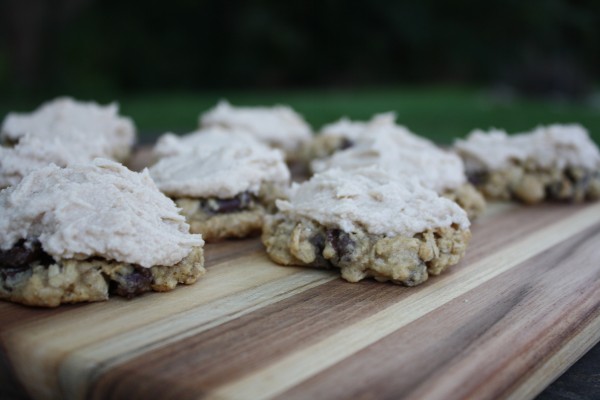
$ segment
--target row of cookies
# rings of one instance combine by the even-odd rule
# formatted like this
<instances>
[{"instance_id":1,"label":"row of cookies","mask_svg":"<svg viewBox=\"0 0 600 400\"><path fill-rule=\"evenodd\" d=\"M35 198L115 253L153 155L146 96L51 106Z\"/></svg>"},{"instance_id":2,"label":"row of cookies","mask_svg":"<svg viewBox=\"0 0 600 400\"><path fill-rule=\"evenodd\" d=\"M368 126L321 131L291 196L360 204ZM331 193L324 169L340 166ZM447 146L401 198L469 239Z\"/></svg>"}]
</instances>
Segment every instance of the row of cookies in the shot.
<instances>
[{"instance_id":1,"label":"row of cookies","mask_svg":"<svg viewBox=\"0 0 600 400\"><path fill-rule=\"evenodd\" d=\"M351 148L336 150L333 146L325 151L319 142L325 135L319 135L315 141L299 140L287 144L281 143L289 134L285 127L293 126L279 116L282 108L237 108L222 102L216 109L202 116L200 129L181 138L169 133L158 140L153 153L161 160L149 169L159 187L176 201L191 222L193 231L201 232L206 240L245 235L254 228L263 229L262 238L269 256L279 264L339 268L344 279L353 282L369 277L413 286L423 282L431 275L437 275L450 265L457 263L464 254L470 235L468 214L458 204L475 216L482 211L485 203L482 196L467 182L461 158L396 124L394 114L382 114L367 123L343 121L330 126L334 130L348 130L355 133ZM283 192L285 179L283 159L278 163L266 157L265 145L286 149L287 160L295 162L312 159L311 170L316 173L309 181L293 185L287 195ZM258 142L263 137L247 134L260 129L260 121L270 119L270 127L278 125L279 140ZM250 180L246 157L260 152L264 162L255 161ZM212 121L218 111L220 124L206 126L206 120ZM242 143L245 150L233 153L237 143ZM223 191L225 185L229 186L236 182L236 190ZM340 140L337 144L348 147L350 140ZM318 158L313 155L327 153L330 158ZM214 182L212 176L231 180ZM218 209L222 203L229 205L225 211ZM292 120L299 124L301 117L297 115ZM220 221L227 221L228 232ZM274 199L277 213L272 215ZM293 147L297 155L289 156ZM242 202L241 197L255 201ZM260 213L254 206L260 203ZM262 183L254 186L262 176Z\"/></svg>"},{"instance_id":2,"label":"row of cookies","mask_svg":"<svg viewBox=\"0 0 600 400\"><path fill-rule=\"evenodd\" d=\"M584 128L577 124L540 126L533 131L509 136L505 133L475 131L464 140L457 140L452 149L442 149L395 122L395 114L388 113L374 116L370 121L358 122L344 119L324 127L320 134L300 146L295 142L296 153L293 159L309 162L313 176L306 182L293 185L287 199L276 200L277 214L265 217L262 238L269 256L279 264L340 268L343 277L352 283L368 277L410 285L422 283L431 275L437 275L450 265L457 263L464 254L470 237L469 220L477 217L485 207L484 197L503 200L513 199L527 203L554 200L575 202L598 199L600 195L600 153ZM220 115L223 126L238 127L239 116L271 112L266 109L235 108L223 102ZM207 132L202 129L186 139L199 138ZM285 137L285 124L281 123L279 135Z\"/></svg>"},{"instance_id":3,"label":"row of cookies","mask_svg":"<svg viewBox=\"0 0 600 400\"><path fill-rule=\"evenodd\" d=\"M325 127L314 139L307 123L289 107L233 107L224 101L200 117L199 131L179 137L169 133L160 138L153 150L159 161L143 174L144 191L131 189L130 184L97 177L112 173L121 176L138 176L116 163L104 159L90 163L91 155L120 159L128 152L134 136L132 122L117 115L115 106L103 107L61 99L43 106L30 116L10 115L5 119L2 136L5 147L0 149L0 175L11 176L12 185L24 176L23 183L0 192L0 205L7 211L0 221L7 228L22 225L18 235L0 237L0 296L28 304L44 305L105 299L110 291L129 297L150 290L170 290L178 283L193 283L202 273L202 238L192 233L201 233L206 241L245 236L263 230L262 238L270 258L281 264L340 268L344 279L353 282L369 277L415 286L461 260L470 237L469 219L483 211L484 199L467 180L463 163L456 153L445 150L397 125L392 114L377 115L369 122L354 122L344 119ZM562 169L565 180L578 175L578 195L569 197L573 200L593 199L597 190L598 151L584 132L576 139L562 139L564 130L552 126L556 140L539 153L555 150L555 159L546 162L545 168ZM151 263L142 264L134 249L153 250L135 245L135 233L117 224L104 224L111 220L127 221L127 216L118 214L124 206L141 220L150 219L147 230L168 229L155 221L173 223L183 236L165 241L162 250L179 254L173 259L156 256ZM43 154L40 164L55 154L29 150L28 137L40 126L38 137L54 140L61 154L77 153L89 159L87 164L68 159L66 168L50 167L31 174L22 165L28 154ZM486 135L477 132L455 146L466 159L470 180L480 184L482 176L493 176L470 158L482 157L484 166L492 146L477 153L480 146L463 144ZM308 181L288 188L290 176L285 161L309 161L315 175ZM144 201L147 196L161 198L163 208L131 204ZM49 237L68 239L60 248L51 247ZM532 165L532 153L522 153L522 164ZM86 204L83 214L64 211ZM15 211L16 207L36 210L24 216ZM509 152L505 164L515 162L514 152ZM38 181L54 179L54 183L46 188ZM187 249L185 256L169 247ZM176 206L159 193L158 189L174 200ZM172 213L179 209L181 215L173 220ZM86 115L91 110L102 117ZM56 185L62 189L50 196ZM61 159L51 161L61 166ZM55 289L51 297L47 288ZM52 196L54 203L44 201Z\"/></svg>"}]
</instances>

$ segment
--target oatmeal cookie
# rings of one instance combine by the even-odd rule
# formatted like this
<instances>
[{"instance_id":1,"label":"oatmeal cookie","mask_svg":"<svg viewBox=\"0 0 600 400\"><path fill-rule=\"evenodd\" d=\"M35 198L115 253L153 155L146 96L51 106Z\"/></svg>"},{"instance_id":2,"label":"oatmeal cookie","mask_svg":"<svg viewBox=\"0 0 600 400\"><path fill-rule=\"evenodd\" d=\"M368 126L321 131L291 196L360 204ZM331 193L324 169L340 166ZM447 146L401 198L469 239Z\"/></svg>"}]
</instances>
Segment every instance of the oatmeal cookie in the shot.
<instances>
[{"instance_id":1,"label":"oatmeal cookie","mask_svg":"<svg viewBox=\"0 0 600 400\"><path fill-rule=\"evenodd\" d=\"M30 172L53 163L60 166L90 162L97 156L122 161L128 157L135 140L135 128L131 119L118 115L118 105L114 104L103 106L93 102L82 102L67 98L59 98L42 105L32 113L9 113L5 118L0 129L0 188L14 185Z\"/></svg>"},{"instance_id":2,"label":"oatmeal cookie","mask_svg":"<svg viewBox=\"0 0 600 400\"><path fill-rule=\"evenodd\" d=\"M94 257L86 260L66 259L56 261L40 249L39 243L33 243L28 250L22 240L11 249L0 253L0 299L33 306L54 307L64 303L92 302L108 300L110 294L131 298L146 292L153 291L161 292L172 290L179 284L191 284L204 274L203 261L203 252L201 247L193 248L189 255L173 266L157 266L146 268L133 264L106 260L100 257ZM23 264L13 255L17 252L30 252L29 262Z\"/></svg>"},{"instance_id":3,"label":"oatmeal cookie","mask_svg":"<svg viewBox=\"0 0 600 400\"><path fill-rule=\"evenodd\" d=\"M181 209L191 227L191 232L202 233L204 240L211 241L228 238L242 238L260 232L265 214L273 210L275 199L284 197L291 176L279 150L269 148L255 140L253 143L231 143L219 146L203 146L194 151L190 151L162 159L149 170L160 190L172 198Z\"/></svg>"},{"instance_id":4,"label":"oatmeal cookie","mask_svg":"<svg viewBox=\"0 0 600 400\"><path fill-rule=\"evenodd\" d=\"M389 281L409 286L417 285L427 280L429 275L437 275L463 258L470 237L469 222L465 212L454 203L421 186L417 181L400 181L376 169L360 169L350 173L335 169L314 176L310 181L293 187L289 201L278 201L279 213L267 218L263 229L262 240L271 259L281 265L295 265L325 268L339 268L344 279L350 282L356 282L371 276L379 281Z\"/></svg>"},{"instance_id":5,"label":"oatmeal cookie","mask_svg":"<svg viewBox=\"0 0 600 400\"><path fill-rule=\"evenodd\" d=\"M367 129L369 133L360 138L353 147L336 153L327 158L313 161L310 166L314 172L320 172L333 168L340 168L346 170L353 170L370 166L375 166L400 179L418 179L422 185L458 203L468 214L471 219L475 218L482 213L485 208L485 201L482 195L467 181L464 165L460 157L453 153L440 148L431 142L410 132L406 128L396 125L393 119L386 119L372 125Z\"/></svg>"},{"instance_id":6,"label":"oatmeal cookie","mask_svg":"<svg viewBox=\"0 0 600 400\"><path fill-rule=\"evenodd\" d=\"M212 109L202 114L199 119L199 129L218 127L248 134L264 144L284 151L288 162L298 161L303 147L312 137L312 131L310 126L299 114L289 107L280 105L271 107L243 107L233 106L226 101L221 101Z\"/></svg>"},{"instance_id":7,"label":"oatmeal cookie","mask_svg":"<svg viewBox=\"0 0 600 400\"><path fill-rule=\"evenodd\" d=\"M110 293L131 297L147 291L165 291L173 289L178 283L191 284L203 274L203 241L200 235L192 235L174 203L159 191L147 172L135 173L115 162L97 158L93 163L75 165L63 168L53 165L39 169L26 176L19 184L0 191L0 298L29 305L51 307L66 303L106 300Z\"/></svg>"},{"instance_id":8,"label":"oatmeal cookie","mask_svg":"<svg viewBox=\"0 0 600 400\"><path fill-rule=\"evenodd\" d=\"M493 130L487 133L482 131L474 131L464 140L458 140L455 145L456 152L465 160L469 180L488 198L506 200L512 199L528 204L533 204L545 201L557 201L578 202L598 200L600 196L600 153L597 147L590 139L585 129L578 125L552 125L545 127L539 127L532 132L508 136L505 131Z\"/></svg>"},{"instance_id":9,"label":"oatmeal cookie","mask_svg":"<svg viewBox=\"0 0 600 400\"><path fill-rule=\"evenodd\" d=\"M311 141L306 144L304 151L304 157L308 162L315 160L322 159L332 155L338 151L347 149L351 147L363 137L369 137L369 131L379 124L386 124L393 123L397 117L393 112L374 115L371 120L366 122L362 121L353 121L346 117L344 117L337 121L323 126L319 132Z\"/></svg>"}]
</instances>

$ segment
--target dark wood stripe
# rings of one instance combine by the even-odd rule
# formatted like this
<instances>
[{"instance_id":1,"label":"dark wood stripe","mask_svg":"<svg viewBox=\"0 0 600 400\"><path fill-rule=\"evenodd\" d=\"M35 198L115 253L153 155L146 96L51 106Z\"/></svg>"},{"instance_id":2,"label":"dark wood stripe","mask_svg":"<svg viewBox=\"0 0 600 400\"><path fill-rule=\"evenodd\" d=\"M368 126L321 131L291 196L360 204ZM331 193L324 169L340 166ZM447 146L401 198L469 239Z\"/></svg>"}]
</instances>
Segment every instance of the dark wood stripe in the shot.
<instances>
[{"instance_id":1,"label":"dark wood stripe","mask_svg":"<svg viewBox=\"0 0 600 400\"><path fill-rule=\"evenodd\" d=\"M7 356L7 352L3 343L0 343L0 399L11 400L28 400L30 398L24 387L20 383L15 374L11 363Z\"/></svg>"},{"instance_id":2,"label":"dark wood stripe","mask_svg":"<svg viewBox=\"0 0 600 400\"><path fill-rule=\"evenodd\" d=\"M66 305L52 309L31 307L10 303L4 301L0 303L0 337L5 333L10 330L33 322L51 319L61 314L66 313L72 310L87 306L85 304L71 305Z\"/></svg>"},{"instance_id":3,"label":"dark wood stripe","mask_svg":"<svg viewBox=\"0 0 600 400\"><path fill-rule=\"evenodd\" d=\"M93 379L89 394L97 398L138 396L143 397L158 393L162 396L186 396L204 392L249 373L280 358L292 349L299 349L317 341L338 330L387 307L428 286L409 288L367 281L356 284L349 284L340 280L335 280L202 333L133 359L123 364L115 366L109 371ZM498 248L538 230L543 226L556 221L551 217L546 217L546 213L524 212L519 208L519 212L493 217L484 225L474 227L474 235L471 246L481 250L469 255L469 262L474 262ZM559 206L557 213L559 217L564 217L577 211ZM507 230L511 231L509 235L496 234ZM167 383L178 381L177 388ZM453 268L463 268L463 263Z\"/></svg>"},{"instance_id":4,"label":"dark wood stripe","mask_svg":"<svg viewBox=\"0 0 600 400\"><path fill-rule=\"evenodd\" d=\"M482 285L311 378L282 394L280 399L321 399L325 398L382 399L396 399L401 397L430 398L429 388L436 378L454 370L451 375L460 378L455 371L464 367L468 358L472 363L478 352L503 358L493 362L480 357L482 363L474 366L478 376L477 380L464 379L455 383L445 398L497 398L507 394L553 353L535 351L536 343L544 342L552 348L558 349L587 322L590 317L600 312L600 265L591 256L600 239L600 224L596 226L537 256L535 262L527 261L518 266L519 274L509 271ZM561 301L580 295L581 301ZM573 264L583 267L574 272ZM555 299L550 304L541 299ZM528 314L532 309L538 311L532 315Z\"/></svg>"}]
</instances>

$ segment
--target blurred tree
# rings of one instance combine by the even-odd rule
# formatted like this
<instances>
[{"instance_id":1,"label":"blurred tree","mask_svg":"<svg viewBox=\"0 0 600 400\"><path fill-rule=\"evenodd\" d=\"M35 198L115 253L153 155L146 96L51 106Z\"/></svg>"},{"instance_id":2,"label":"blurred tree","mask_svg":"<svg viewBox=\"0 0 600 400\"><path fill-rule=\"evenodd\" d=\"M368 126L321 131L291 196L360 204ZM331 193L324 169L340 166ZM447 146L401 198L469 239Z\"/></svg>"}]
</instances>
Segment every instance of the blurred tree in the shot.
<instances>
[{"instance_id":1,"label":"blurred tree","mask_svg":"<svg viewBox=\"0 0 600 400\"><path fill-rule=\"evenodd\" d=\"M0 88L30 92L35 90L62 91L73 93L114 93L120 91L163 90L186 90L235 87L345 86L371 84L424 83L448 81L509 84L527 94L581 96L600 78L600 2L589 0L466 0L444 1L434 0L408 1L374 0L370 1L312 0L289 2L263 0L239 1L148 0L143 2L127 0L4 0L2 11L3 40L0 48ZM3 58L10 68L2 69Z\"/></svg>"}]
</instances>

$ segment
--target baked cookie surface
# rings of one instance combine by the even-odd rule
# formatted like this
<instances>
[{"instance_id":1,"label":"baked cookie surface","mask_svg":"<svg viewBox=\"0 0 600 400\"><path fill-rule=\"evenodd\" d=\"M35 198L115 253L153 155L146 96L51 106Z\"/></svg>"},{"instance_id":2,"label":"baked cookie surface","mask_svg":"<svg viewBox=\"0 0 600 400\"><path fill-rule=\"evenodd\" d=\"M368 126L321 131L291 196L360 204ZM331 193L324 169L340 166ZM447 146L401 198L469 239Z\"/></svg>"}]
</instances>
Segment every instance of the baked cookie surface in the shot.
<instances>
[{"instance_id":1,"label":"baked cookie surface","mask_svg":"<svg viewBox=\"0 0 600 400\"><path fill-rule=\"evenodd\" d=\"M529 204L533 204L548 200L575 202L592 201L600 198L600 153L584 128L579 125L556 125L541 126L528 133L509 135L505 131L493 130L488 132L474 131L465 139L456 141L455 150L464 159L470 181L489 198L507 200L513 199Z\"/></svg>"},{"instance_id":2,"label":"baked cookie surface","mask_svg":"<svg viewBox=\"0 0 600 400\"><path fill-rule=\"evenodd\" d=\"M347 172L336 169L318 174L303 184L293 186L289 200L276 201L280 212L267 218L263 229L262 240L270 257L279 264L330 268L335 267L340 269L343 278L351 282L356 282L367 277L412 286L422 283L431 275L437 275L460 260L464 254L470 237L469 223L466 213L455 203L422 186L416 181L399 181L379 170L370 168Z\"/></svg>"},{"instance_id":3,"label":"baked cookie surface","mask_svg":"<svg viewBox=\"0 0 600 400\"><path fill-rule=\"evenodd\" d=\"M42 168L26 176L19 184L0 191L0 298L36 306L56 306L61 303L106 300L111 292L128 297L151 290L158 291L170 290L180 283L191 284L203 274L203 241L200 235L190 235L188 226L172 201L159 192L148 173L134 173L114 161L98 159L91 163L62 168L53 165Z\"/></svg>"}]
</instances>

